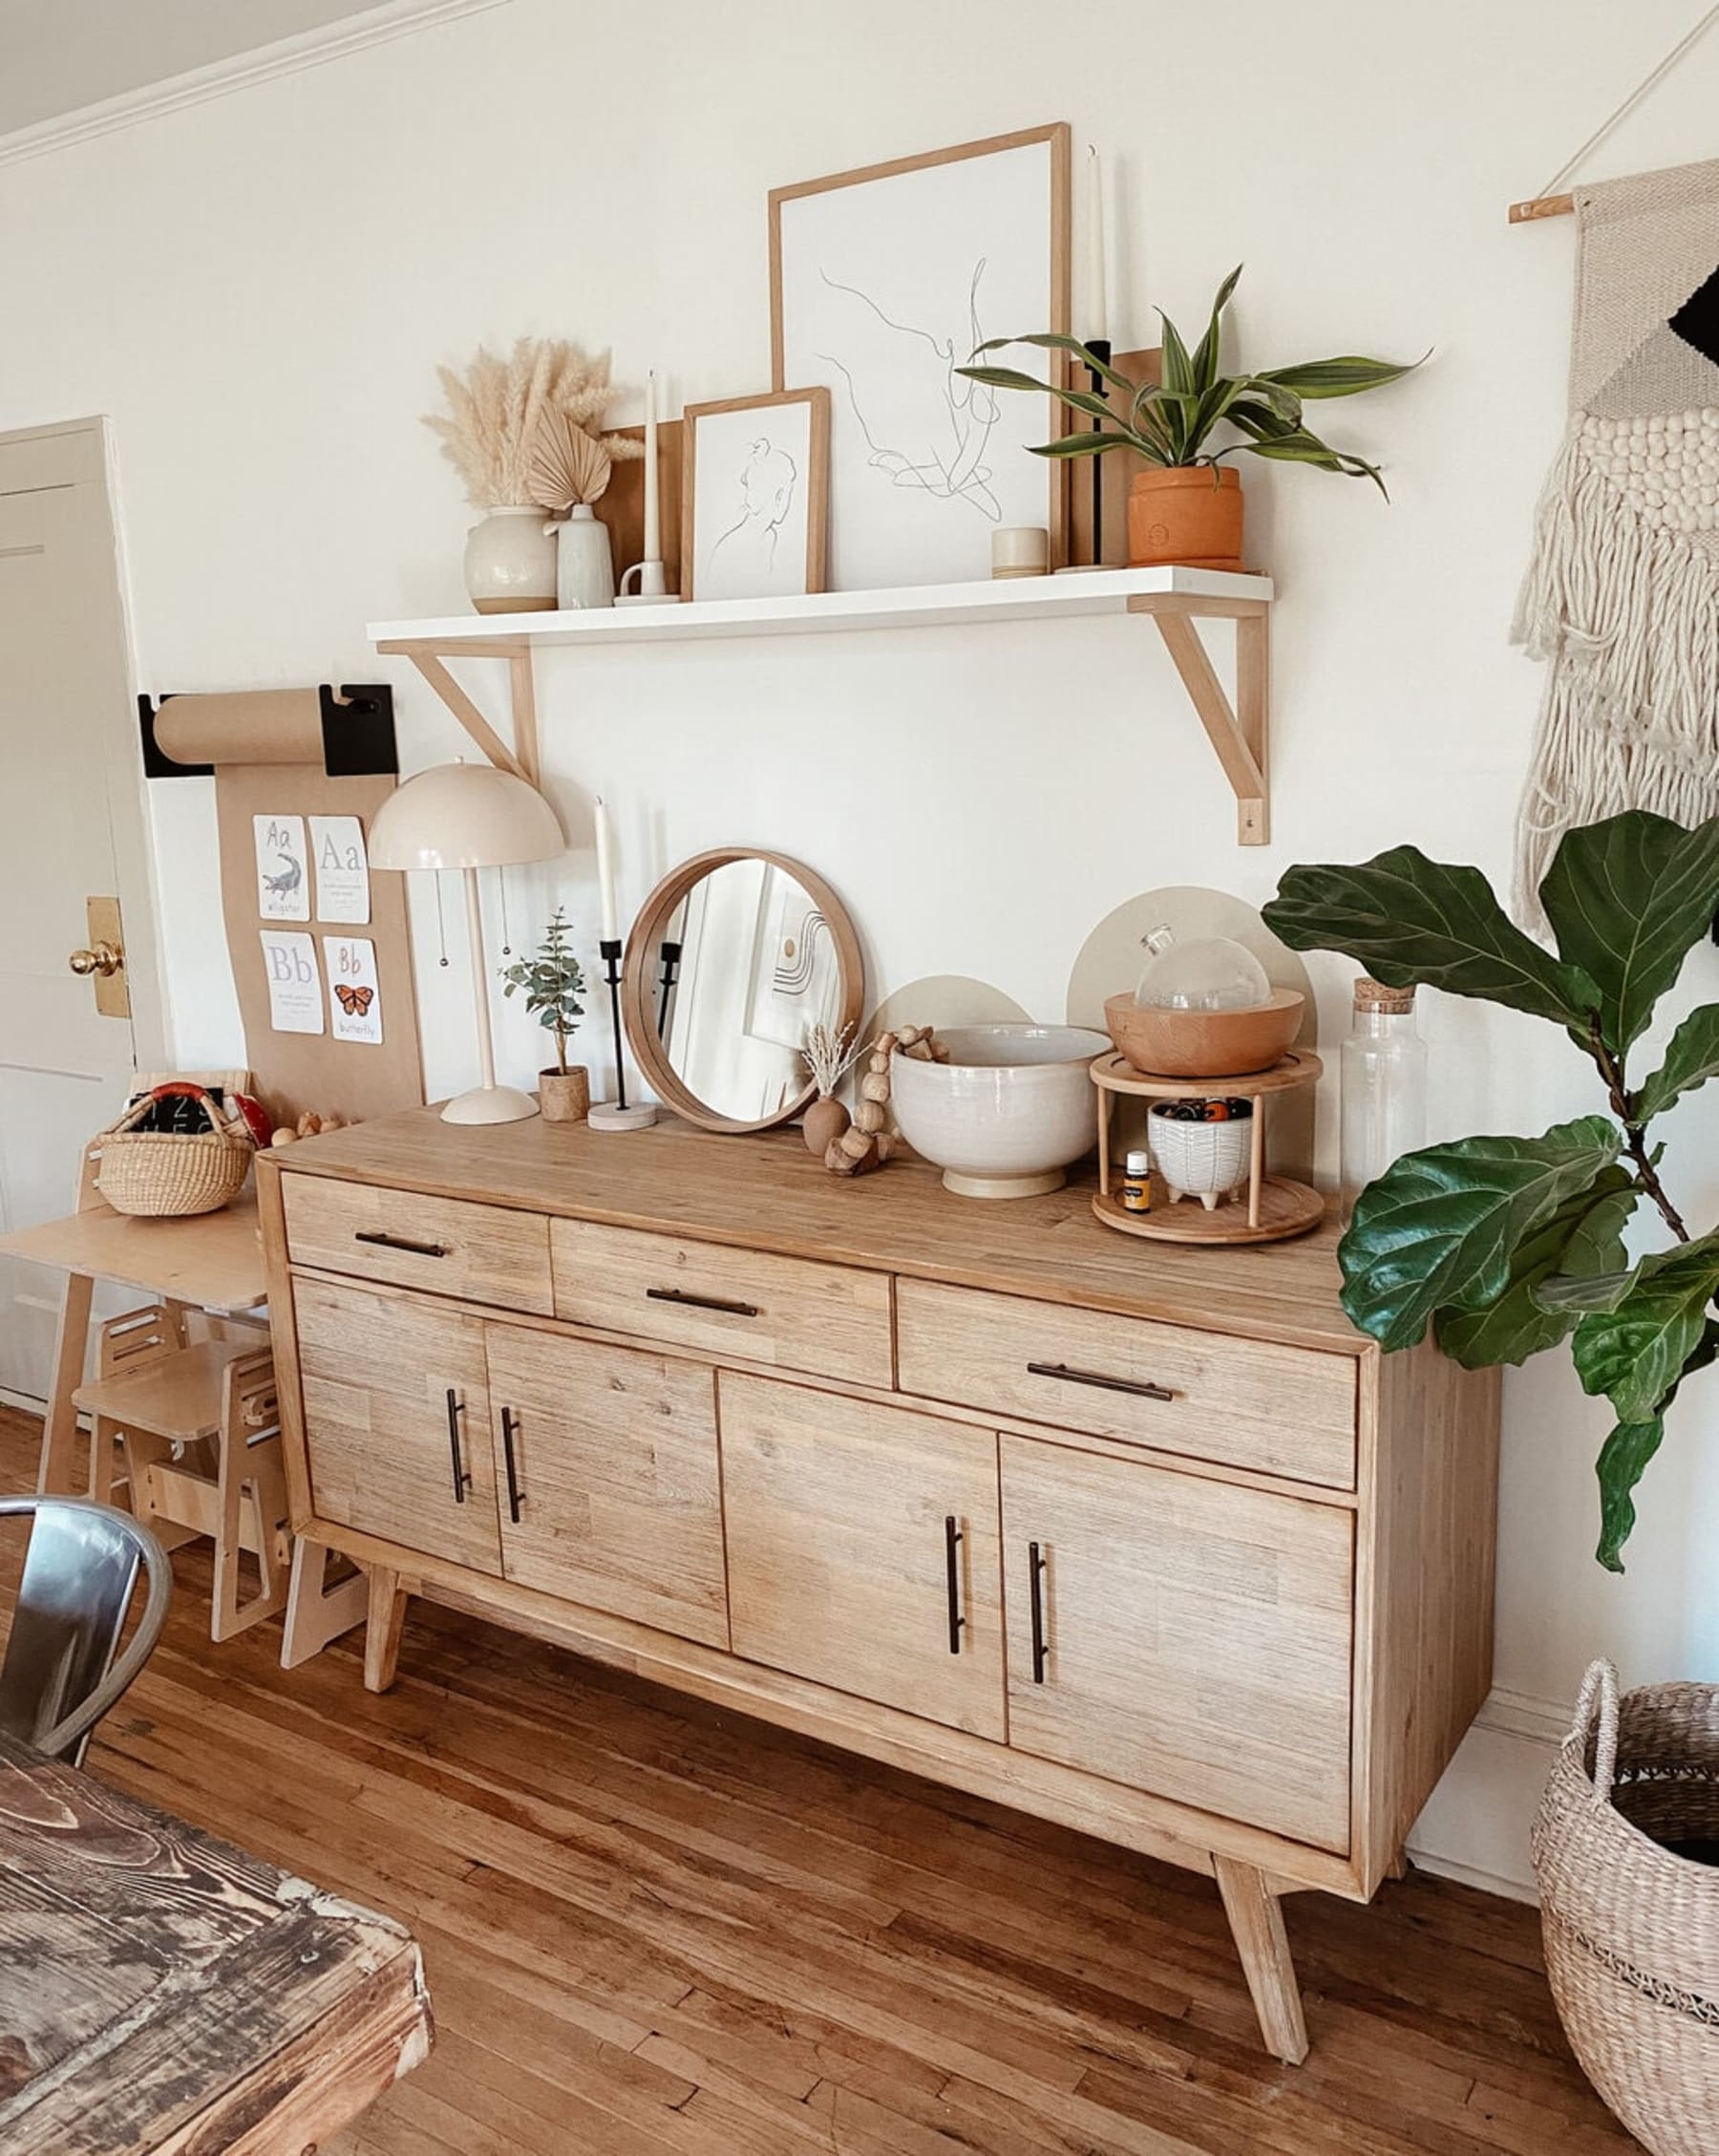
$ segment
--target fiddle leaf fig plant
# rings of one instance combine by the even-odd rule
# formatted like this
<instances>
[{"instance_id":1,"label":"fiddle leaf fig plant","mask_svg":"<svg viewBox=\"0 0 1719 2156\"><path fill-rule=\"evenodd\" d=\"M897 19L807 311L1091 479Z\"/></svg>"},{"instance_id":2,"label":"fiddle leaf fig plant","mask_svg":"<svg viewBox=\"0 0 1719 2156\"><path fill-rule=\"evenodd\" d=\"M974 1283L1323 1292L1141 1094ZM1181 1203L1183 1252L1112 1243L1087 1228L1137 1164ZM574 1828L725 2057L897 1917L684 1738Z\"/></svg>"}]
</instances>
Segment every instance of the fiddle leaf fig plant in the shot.
<instances>
[{"instance_id":1,"label":"fiddle leaf fig plant","mask_svg":"<svg viewBox=\"0 0 1719 2156\"><path fill-rule=\"evenodd\" d=\"M1299 461L1346 476L1369 478L1385 493L1378 467L1353 453L1334 449L1305 424L1304 402L1356 395L1398 379L1419 362L1395 363L1361 356L1342 356L1233 376L1219 374L1222 317L1242 274L1241 265L1220 286L1204 333L1192 352L1174 323L1159 310L1162 330L1160 381L1135 384L1078 339L1048 331L990 339L975 348L974 357L1016 344L1071 353L1093 375L1128 399L1122 414L1096 392L1058 386L1013 368L971 364L956 372L988 387L1052 395L1073 411L1102 423L1102 428L1069 434L1034 448L1031 453L1055 459L1092 456L1121 448L1133 449L1150 465L1166 468L1209 465L1240 451L1274 460ZM1213 450L1209 440L1222 424L1239 437Z\"/></svg>"},{"instance_id":2,"label":"fiddle leaf fig plant","mask_svg":"<svg viewBox=\"0 0 1719 2156\"><path fill-rule=\"evenodd\" d=\"M1685 1380L1719 1358L1719 1228L1694 1239L1662 1182L1652 1121L1719 1072L1719 1004L1697 1009L1674 1032L1660 1068L1636 1083L1629 1062L1663 996L1719 913L1719 817L1691 829L1645 811L1630 811L1566 834L1539 890L1555 954L1515 927L1478 869L1436 863L1407 845L1357 865L1291 867L1263 917L1291 949L1342 951L1388 986L1428 985L1560 1024L1603 1088L1606 1107L1534 1137L1476 1136L1408 1153L1360 1194L1339 1249L1345 1310L1389 1352L1412 1346L1432 1328L1441 1349L1466 1367L1519 1362L1566 1339L1583 1389L1608 1399L1618 1420L1600 1452L1600 1563L1616 1571L1635 1520L1634 1489L1664 1439L1666 1416ZM1644 1199L1655 1209L1671 1244L1630 1263L1623 1233Z\"/></svg>"}]
</instances>

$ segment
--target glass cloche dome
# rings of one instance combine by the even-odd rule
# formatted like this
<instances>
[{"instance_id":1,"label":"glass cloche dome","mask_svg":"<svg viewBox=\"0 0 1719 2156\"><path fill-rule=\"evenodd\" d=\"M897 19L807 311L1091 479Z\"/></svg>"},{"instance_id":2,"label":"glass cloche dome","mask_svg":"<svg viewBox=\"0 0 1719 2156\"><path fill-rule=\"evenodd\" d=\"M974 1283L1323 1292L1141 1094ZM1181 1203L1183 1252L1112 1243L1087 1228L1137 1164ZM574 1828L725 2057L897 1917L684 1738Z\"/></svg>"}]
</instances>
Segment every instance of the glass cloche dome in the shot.
<instances>
[{"instance_id":1,"label":"glass cloche dome","mask_svg":"<svg viewBox=\"0 0 1719 2156\"><path fill-rule=\"evenodd\" d=\"M1259 959L1242 944L1222 935L1178 943L1168 926L1158 926L1142 940L1151 953L1135 992L1135 1006L1203 1012L1231 1011L1258 1008L1269 1002L1272 993L1270 980Z\"/></svg>"}]
</instances>

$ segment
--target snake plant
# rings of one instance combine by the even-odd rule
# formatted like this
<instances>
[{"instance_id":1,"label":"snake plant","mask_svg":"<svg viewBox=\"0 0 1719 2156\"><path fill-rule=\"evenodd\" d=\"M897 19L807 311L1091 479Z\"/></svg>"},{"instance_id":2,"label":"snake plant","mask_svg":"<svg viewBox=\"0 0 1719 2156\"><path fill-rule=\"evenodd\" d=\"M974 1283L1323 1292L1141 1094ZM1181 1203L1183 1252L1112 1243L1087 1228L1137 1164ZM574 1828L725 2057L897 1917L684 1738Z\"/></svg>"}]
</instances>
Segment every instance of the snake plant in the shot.
<instances>
[{"instance_id":1,"label":"snake plant","mask_svg":"<svg viewBox=\"0 0 1719 2156\"><path fill-rule=\"evenodd\" d=\"M1154 467L1217 466L1221 459L1241 451L1270 459L1305 463L1345 476L1369 478L1385 492L1378 468L1358 455L1333 448L1305 425L1304 402L1356 395L1398 379L1419 362L1395 363L1361 356L1341 356L1239 375L1220 375L1219 366L1222 318L1242 271L1239 265L1218 290L1204 334L1193 352L1162 310L1161 380L1135 384L1077 338L1050 332L990 339L976 348L975 355L1020 344L1069 353L1127 401L1120 409L1094 391L1066 388L1008 367L970 364L957 372L989 387L1052 395L1083 416L1103 422L1102 429L1072 433L1032 448L1035 455L1068 459L1129 447ZM1208 446L1214 432L1225 425L1239 437L1215 449Z\"/></svg>"}]
</instances>

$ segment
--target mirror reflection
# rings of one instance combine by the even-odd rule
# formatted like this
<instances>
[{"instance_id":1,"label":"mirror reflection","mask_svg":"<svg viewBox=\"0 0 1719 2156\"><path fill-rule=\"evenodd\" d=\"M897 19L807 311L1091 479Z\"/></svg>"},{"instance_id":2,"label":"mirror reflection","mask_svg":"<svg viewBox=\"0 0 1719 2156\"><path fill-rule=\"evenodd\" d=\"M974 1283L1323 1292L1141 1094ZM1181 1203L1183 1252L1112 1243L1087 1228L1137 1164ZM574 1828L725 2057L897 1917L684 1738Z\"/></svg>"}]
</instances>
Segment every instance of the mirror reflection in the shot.
<instances>
[{"instance_id":1,"label":"mirror reflection","mask_svg":"<svg viewBox=\"0 0 1719 2156\"><path fill-rule=\"evenodd\" d=\"M839 958L831 928L814 898L788 869L761 859L725 862L701 878L670 917L655 955L654 1009L656 1031L666 1058L683 1086L711 1113L737 1121L754 1121L782 1113L805 1094L809 1078L801 1051L809 1026L838 1022L842 997Z\"/></svg>"}]
</instances>

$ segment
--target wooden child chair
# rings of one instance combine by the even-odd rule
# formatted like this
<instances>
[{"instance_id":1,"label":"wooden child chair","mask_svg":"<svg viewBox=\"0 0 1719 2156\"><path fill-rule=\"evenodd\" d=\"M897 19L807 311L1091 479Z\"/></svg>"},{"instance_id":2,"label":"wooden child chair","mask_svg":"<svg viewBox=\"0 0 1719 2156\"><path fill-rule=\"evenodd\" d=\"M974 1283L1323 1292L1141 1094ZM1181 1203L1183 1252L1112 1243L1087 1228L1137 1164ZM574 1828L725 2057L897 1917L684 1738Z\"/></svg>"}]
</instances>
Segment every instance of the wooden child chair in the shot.
<instances>
[{"instance_id":1,"label":"wooden child chair","mask_svg":"<svg viewBox=\"0 0 1719 2156\"><path fill-rule=\"evenodd\" d=\"M292 1550L272 1357L264 1330L252 1326L185 1345L183 1322L156 1305L154 1311L135 1312L103 1327L100 1377L76 1389L74 1401L92 1418L91 1495L104 1477L111 1490L115 1444L124 1448L131 1511L170 1548L203 1534L215 1543L211 1638L222 1642L285 1608ZM256 1560L258 1588L243 1597L244 1554Z\"/></svg>"}]
</instances>

